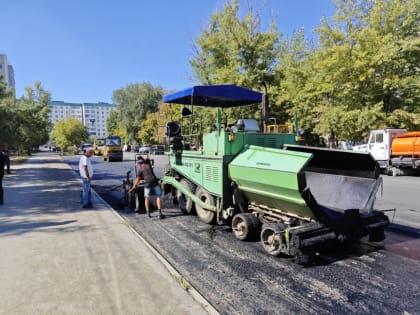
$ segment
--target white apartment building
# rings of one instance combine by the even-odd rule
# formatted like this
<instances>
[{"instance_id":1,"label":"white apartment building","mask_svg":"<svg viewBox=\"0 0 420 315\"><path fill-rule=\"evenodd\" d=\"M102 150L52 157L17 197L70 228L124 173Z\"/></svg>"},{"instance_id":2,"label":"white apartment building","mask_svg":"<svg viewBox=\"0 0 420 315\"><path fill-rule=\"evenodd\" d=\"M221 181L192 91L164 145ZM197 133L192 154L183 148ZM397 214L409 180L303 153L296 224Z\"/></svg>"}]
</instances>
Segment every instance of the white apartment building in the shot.
<instances>
[{"instance_id":1,"label":"white apartment building","mask_svg":"<svg viewBox=\"0 0 420 315\"><path fill-rule=\"evenodd\" d=\"M90 135L98 137L106 137L106 120L111 110L116 108L116 106L112 104L102 102L96 103L69 103L62 101L52 101L49 106L50 110L49 118L51 123L54 125L60 120L64 120L72 116L76 117L79 120L87 127Z\"/></svg>"},{"instance_id":2,"label":"white apartment building","mask_svg":"<svg viewBox=\"0 0 420 315\"><path fill-rule=\"evenodd\" d=\"M8 61L7 55L3 54L0 54L0 77L2 77L5 81L7 85L7 87L15 89L14 69L13 69L12 65L9 64Z\"/></svg>"}]
</instances>

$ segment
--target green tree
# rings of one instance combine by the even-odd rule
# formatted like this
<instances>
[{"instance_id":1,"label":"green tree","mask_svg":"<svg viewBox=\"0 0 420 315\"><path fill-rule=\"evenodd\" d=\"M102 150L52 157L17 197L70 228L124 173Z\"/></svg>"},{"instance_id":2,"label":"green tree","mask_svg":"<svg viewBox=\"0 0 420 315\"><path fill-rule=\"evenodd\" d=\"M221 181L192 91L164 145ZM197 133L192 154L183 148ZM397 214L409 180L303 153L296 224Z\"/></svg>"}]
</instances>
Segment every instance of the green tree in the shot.
<instances>
[{"instance_id":1,"label":"green tree","mask_svg":"<svg viewBox=\"0 0 420 315\"><path fill-rule=\"evenodd\" d=\"M275 81L273 84L274 89L270 93L271 103L270 116L274 116L278 122L291 124L295 116L299 116L299 124L307 130L312 130L317 123L316 117L313 117L314 104L310 93L303 93L310 77L313 76L313 64L312 60L315 49L314 45L311 40L305 39L304 28L294 32L292 37L281 42L280 49L278 56L278 62L275 68Z\"/></svg>"},{"instance_id":2,"label":"green tree","mask_svg":"<svg viewBox=\"0 0 420 315\"><path fill-rule=\"evenodd\" d=\"M401 0L373 1L369 0L336 0L336 13L331 23L325 19L318 28L319 40L317 49L311 54L306 56L296 64L291 63L282 68L285 78L281 85L284 96L282 101L288 108L289 113L298 114L305 129L313 130L319 134L329 136L333 143L337 140L348 140L365 138L371 129L387 126L401 127L408 122L397 121L396 117L415 118L419 110L419 76L418 65L420 61L419 44L419 1ZM296 68L291 70L290 65Z\"/></svg>"},{"instance_id":3,"label":"green tree","mask_svg":"<svg viewBox=\"0 0 420 315\"><path fill-rule=\"evenodd\" d=\"M222 12L217 12L212 15L207 29L203 30L196 40L194 47L195 55L189 60L195 76L201 84L235 84L249 88L261 90L269 72L270 74L277 61L276 57L278 53L280 36L273 21L267 32L261 31L260 14L249 7L248 12L243 18L239 17L239 0L233 0L226 3ZM260 117L260 108L255 106L236 109L231 113L227 111L228 117L236 118L247 116ZM204 124L212 123L209 121Z\"/></svg>"},{"instance_id":4,"label":"green tree","mask_svg":"<svg viewBox=\"0 0 420 315\"><path fill-rule=\"evenodd\" d=\"M106 121L107 131L107 135L117 135L117 132L118 134L120 124L119 113L117 110L111 110L108 116ZM125 138L125 134L124 136L120 135L123 138Z\"/></svg>"},{"instance_id":5,"label":"green tree","mask_svg":"<svg viewBox=\"0 0 420 315\"><path fill-rule=\"evenodd\" d=\"M124 88L114 91L112 99L113 99L113 103L117 105L118 117L121 124L125 129L126 142L133 143L137 142L136 135L140 128L141 122L145 119L148 112L157 112L159 101L162 99L163 91L161 87L154 87L148 81L140 84L131 84Z\"/></svg>"},{"instance_id":6,"label":"green tree","mask_svg":"<svg viewBox=\"0 0 420 315\"><path fill-rule=\"evenodd\" d=\"M140 129L137 135L137 136L140 140L142 144L149 144L156 143L157 141L156 137L158 128L157 122L155 114L149 112L148 114L147 112L146 118L140 125Z\"/></svg>"},{"instance_id":7,"label":"green tree","mask_svg":"<svg viewBox=\"0 0 420 315\"><path fill-rule=\"evenodd\" d=\"M14 100L12 98L12 91L8 89L4 80L0 78L0 124L1 128L0 137L0 148L8 148L13 146L13 141L16 131L17 126L12 110L11 110L14 104Z\"/></svg>"},{"instance_id":8,"label":"green tree","mask_svg":"<svg viewBox=\"0 0 420 315\"><path fill-rule=\"evenodd\" d=\"M49 131L51 130L51 126L48 115L50 111L49 106L51 98L51 94L43 89L41 82L35 82L34 89L30 87L25 88L26 95L25 95L18 101L16 106L13 111L18 125L16 139L16 143L20 149L30 153L32 148L47 142L49 137Z\"/></svg>"},{"instance_id":9,"label":"green tree","mask_svg":"<svg viewBox=\"0 0 420 315\"><path fill-rule=\"evenodd\" d=\"M156 122L156 128L155 133L156 143L164 143L164 139L166 135L166 124L171 121L180 119L180 105L171 104L165 103L160 103L158 111L154 114ZM148 124L153 126L153 123Z\"/></svg>"},{"instance_id":10,"label":"green tree","mask_svg":"<svg viewBox=\"0 0 420 315\"><path fill-rule=\"evenodd\" d=\"M12 94L10 90L7 89L7 87L6 83L2 77L0 77L0 105L2 105L5 99L9 97Z\"/></svg>"},{"instance_id":11,"label":"green tree","mask_svg":"<svg viewBox=\"0 0 420 315\"><path fill-rule=\"evenodd\" d=\"M69 148L73 146L77 146L89 139L89 134L86 126L85 126L75 117L71 116L65 120L61 120L56 123L51 133L51 139L55 142L57 146L61 147L64 151L68 151Z\"/></svg>"}]
</instances>

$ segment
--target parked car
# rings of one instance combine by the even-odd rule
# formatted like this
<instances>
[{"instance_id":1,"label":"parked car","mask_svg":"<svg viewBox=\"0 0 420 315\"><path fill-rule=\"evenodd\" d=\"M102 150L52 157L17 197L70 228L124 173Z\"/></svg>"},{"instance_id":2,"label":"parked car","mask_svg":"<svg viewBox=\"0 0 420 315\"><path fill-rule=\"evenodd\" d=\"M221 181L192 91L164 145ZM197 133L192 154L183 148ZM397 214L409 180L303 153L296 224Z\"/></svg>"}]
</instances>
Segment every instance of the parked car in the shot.
<instances>
[{"instance_id":1,"label":"parked car","mask_svg":"<svg viewBox=\"0 0 420 315\"><path fill-rule=\"evenodd\" d=\"M140 147L138 152L141 154L149 154L151 151L151 147L148 145L144 145Z\"/></svg>"},{"instance_id":2,"label":"parked car","mask_svg":"<svg viewBox=\"0 0 420 315\"><path fill-rule=\"evenodd\" d=\"M337 149L344 150L350 150L354 149L352 147L352 143L348 141L339 141L338 144Z\"/></svg>"},{"instance_id":3,"label":"parked car","mask_svg":"<svg viewBox=\"0 0 420 315\"><path fill-rule=\"evenodd\" d=\"M81 145L79 149L79 151L82 155L83 154L86 148L91 147L92 147L92 144L88 143L85 143Z\"/></svg>"},{"instance_id":4,"label":"parked car","mask_svg":"<svg viewBox=\"0 0 420 315\"><path fill-rule=\"evenodd\" d=\"M359 144L361 145L356 145L352 147L353 152L354 151L365 152L369 152L368 148L368 144Z\"/></svg>"},{"instance_id":5,"label":"parked car","mask_svg":"<svg viewBox=\"0 0 420 315\"><path fill-rule=\"evenodd\" d=\"M164 146L162 145L152 145L151 148L151 154L155 154L156 155L160 154L164 154Z\"/></svg>"}]
</instances>

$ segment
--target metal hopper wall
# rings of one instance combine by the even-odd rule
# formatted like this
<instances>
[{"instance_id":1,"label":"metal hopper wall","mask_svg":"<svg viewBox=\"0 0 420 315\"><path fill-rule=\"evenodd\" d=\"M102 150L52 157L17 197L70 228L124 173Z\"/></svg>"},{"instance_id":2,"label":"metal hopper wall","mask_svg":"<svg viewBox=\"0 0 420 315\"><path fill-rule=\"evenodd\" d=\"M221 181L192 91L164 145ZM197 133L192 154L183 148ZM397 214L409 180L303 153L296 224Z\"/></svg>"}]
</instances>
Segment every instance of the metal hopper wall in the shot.
<instances>
[{"instance_id":1,"label":"metal hopper wall","mask_svg":"<svg viewBox=\"0 0 420 315\"><path fill-rule=\"evenodd\" d=\"M255 204L277 209L310 219L314 219L314 215L301 195L299 179L299 174L311 158L311 154L281 150L250 145L245 148L229 165L229 177L236 182L248 201Z\"/></svg>"},{"instance_id":2,"label":"metal hopper wall","mask_svg":"<svg viewBox=\"0 0 420 315\"><path fill-rule=\"evenodd\" d=\"M229 177L236 182L243 193L251 203L277 209L306 218L315 219L319 210L317 205L339 212L343 212L348 209L358 209L362 212L369 212L372 208L376 193L381 183L376 164L370 155L350 152L325 150L316 148L289 146L286 150L260 147L256 146L248 146L229 164Z\"/></svg>"},{"instance_id":3,"label":"metal hopper wall","mask_svg":"<svg viewBox=\"0 0 420 315\"><path fill-rule=\"evenodd\" d=\"M285 149L295 152L302 152L310 154L313 157L307 165L305 171L305 175L306 183L318 204L330 209L340 212L350 209L358 209L362 213L369 213L372 209L377 192L382 183L379 166L370 154L366 153L356 152L341 150L329 150L321 148L288 145Z\"/></svg>"}]
</instances>

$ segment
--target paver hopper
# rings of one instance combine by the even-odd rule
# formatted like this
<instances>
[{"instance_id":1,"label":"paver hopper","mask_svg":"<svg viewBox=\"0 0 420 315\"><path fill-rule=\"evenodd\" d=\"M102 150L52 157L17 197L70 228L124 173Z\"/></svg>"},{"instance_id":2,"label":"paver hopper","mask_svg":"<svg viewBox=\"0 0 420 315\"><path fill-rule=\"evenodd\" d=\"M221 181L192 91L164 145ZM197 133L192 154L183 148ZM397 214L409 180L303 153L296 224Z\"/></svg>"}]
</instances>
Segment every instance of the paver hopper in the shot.
<instances>
[{"instance_id":1,"label":"paver hopper","mask_svg":"<svg viewBox=\"0 0 420 315\"><path fill-rule=\"evenodd\" d=\"M267 148L256 146L247 146L229 165L229 175L243 198L249 204L251 209L266 225L261 237L267 251L273 254L283 253L295 255L305 249L330 240L348 240L370 234L373 240L378 241L384 238L383 228L388 224L388 218L381 212L373 210L376 194L382 182L379 167L370 154L290 145L282 149ZM239 220L236 226L240 235L245 220ZM290 243L293 235L296 241Z\"/></svg>"}]
</instances>

